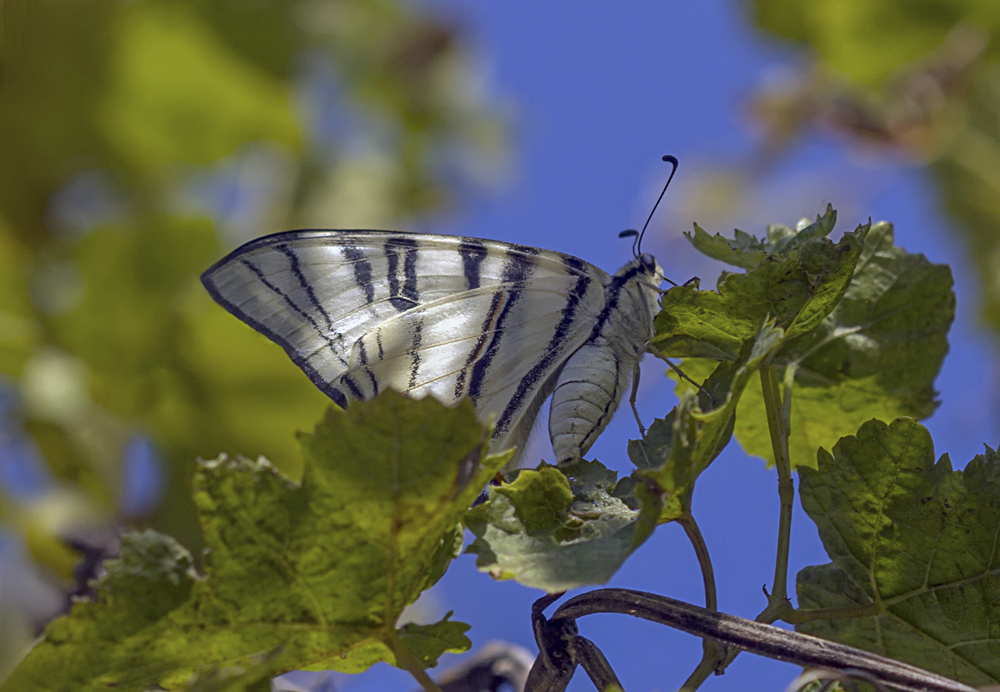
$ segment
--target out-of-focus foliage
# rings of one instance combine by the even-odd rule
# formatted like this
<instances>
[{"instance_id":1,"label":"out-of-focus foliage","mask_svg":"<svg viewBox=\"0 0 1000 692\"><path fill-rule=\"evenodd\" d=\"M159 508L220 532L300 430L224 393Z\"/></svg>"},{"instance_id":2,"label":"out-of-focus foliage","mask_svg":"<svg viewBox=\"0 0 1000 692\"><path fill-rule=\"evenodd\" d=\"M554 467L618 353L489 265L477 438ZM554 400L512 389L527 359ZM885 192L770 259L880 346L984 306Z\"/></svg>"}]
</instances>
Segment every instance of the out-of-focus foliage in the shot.
<instances>
[{"instance_id":1,"label":"out-of-focus foliage","mask_svg":"<svg viewBox=\"0 0 1000 692\"><path fill-rule=\"evenodd\" d=\"M815 125L835 132L868 153L900 154L928 166L943 205L957 222L982 285L982 314L992 329L1000 330L1000 239L1000 42L1000 3L971 0L933 0L916 4L902 0L846 0L842 2L813 2L809 0L752 0L750 7L759 28L808 49L806 65L794 78L761 90L753 99L753 113L766 129L766 147L771 155L790 146L804 129Z\"/></svg>"},{"instance_id":2,"label":"out-of-focus foliage","mask_svg":"<svg viewBox=\"0 0 1000 692\"><path fill-rule=\"evenodd\" d=\"M395 0L265 0L248 4L231 0L91 0L69 3L52 0L11 0L3 4L2 91L0 95L0 384L4 401L0 454L21 458L25 475L43 479L12 498L0 487L0 520L53 576L68 581L75 555L62 544L66 532L128 519L166 531L197 551L201 541L188 489L195 458L227 453L264 454L292 478L301 474L301 458L290 433L313 422L329 403L276 347L214 305L196 281L200 272L234 245L255 235L301 225L384 225L449 204L448 183L460 176L487 179L501 153L504 127L475 81L467 52L450 24ZM160 502L122 505L133 468L125 463L139 440L150 440L164 480ZM20 645L4 641L0 654L1 677Z\"/></svg>"}]
</instances>

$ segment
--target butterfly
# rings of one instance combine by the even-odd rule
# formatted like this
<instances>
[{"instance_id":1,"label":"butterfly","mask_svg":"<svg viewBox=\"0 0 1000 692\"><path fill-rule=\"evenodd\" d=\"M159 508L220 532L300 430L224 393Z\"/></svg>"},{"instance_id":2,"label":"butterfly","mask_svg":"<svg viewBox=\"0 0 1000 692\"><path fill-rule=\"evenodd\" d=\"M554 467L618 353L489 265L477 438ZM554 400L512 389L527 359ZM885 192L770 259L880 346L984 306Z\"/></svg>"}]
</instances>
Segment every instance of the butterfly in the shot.
<instances>
[{"instance_id":1,"label":"butterfly","mask_svg":"<svg viewBox=\"0 0 1000 692\"><path fill-rule=\"evenodd\" d=\"M371 230L298 230L261 237L238 248L202 274L203 285L222 307L282 347L317 387L343 408L351 399L366 400L389 388L417 398L429 395L449 404L468 396L480 417L494 424L490 447L497 451L514 448L521 454L542 404L551 394L549 432L557 463L582 458L613 416L653 335L663 271L652 255L639 252L641 234L634 230L620 234L636 236L632 260L612 275L572 255L517 244L464 237Z\"/></svg>"}]
</instances>

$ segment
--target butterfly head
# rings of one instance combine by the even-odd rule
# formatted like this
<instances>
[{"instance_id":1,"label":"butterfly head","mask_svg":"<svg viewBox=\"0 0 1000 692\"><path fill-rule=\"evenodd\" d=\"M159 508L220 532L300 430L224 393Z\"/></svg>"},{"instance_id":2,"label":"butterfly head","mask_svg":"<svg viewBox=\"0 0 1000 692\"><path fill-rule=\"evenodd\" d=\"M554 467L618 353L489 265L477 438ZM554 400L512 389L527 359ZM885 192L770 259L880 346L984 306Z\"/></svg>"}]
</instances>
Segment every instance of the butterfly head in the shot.
<instances>
[{"instance_id":1,"label":"butterfly head","mask_svg":"<svg viewBox=\"0 0 1000 692\"><path fill-rule=\"evenodd\" d=\"M654 256L648 253L642 253L633 262L638 271L636 276L642 283L654 288L658 291L660 286L664 280L664 272L661 266L657 262Z\"/></svg>"}]
</instances>

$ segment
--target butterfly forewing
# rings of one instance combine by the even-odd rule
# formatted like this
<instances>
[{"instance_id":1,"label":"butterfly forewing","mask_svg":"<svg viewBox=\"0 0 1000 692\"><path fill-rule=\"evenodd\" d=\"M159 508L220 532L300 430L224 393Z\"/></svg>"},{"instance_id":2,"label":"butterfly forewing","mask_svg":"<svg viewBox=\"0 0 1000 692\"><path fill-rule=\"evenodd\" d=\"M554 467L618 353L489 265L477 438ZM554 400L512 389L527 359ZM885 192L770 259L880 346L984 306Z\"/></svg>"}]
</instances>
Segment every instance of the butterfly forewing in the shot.
<instances>
[{"instance_id":1,"label":"butterfly forewing","mask_svg":"<svg viewBox=\"0 0 1000 692\"><path fill-rule=\"evenodd\" d=\"M443 236L371 231L298 231L270 236L247 244L208 270L202 280L213 296L226 309L283 347L316 385L343 406L348 398L366 399L389 387L416 396L431 394L448 403L468 395L482 414L492 414L496 425L494 441L502 446L523 444L539 406L554 386L554 378L567 357L590 337L591 327L604 306L604 291L611 278L601 270L569 255L499 242Z\"/></svg>"}]
</instances>

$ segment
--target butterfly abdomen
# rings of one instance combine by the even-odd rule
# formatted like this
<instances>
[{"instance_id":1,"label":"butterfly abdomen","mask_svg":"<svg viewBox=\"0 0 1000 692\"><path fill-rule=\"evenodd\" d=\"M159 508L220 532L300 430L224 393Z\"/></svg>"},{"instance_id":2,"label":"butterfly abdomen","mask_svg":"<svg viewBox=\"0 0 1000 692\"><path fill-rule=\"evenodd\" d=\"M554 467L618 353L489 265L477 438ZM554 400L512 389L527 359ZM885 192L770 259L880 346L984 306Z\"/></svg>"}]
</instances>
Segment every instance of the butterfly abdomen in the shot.
<instances>
[{"instance_id":1,"label":"butterfly abdomen","mask_svg":"<svg viewBox=\"0 0 1000 692\"><path fill-rule=\"evenodd\" d=\"M627 390L631 374L637 359L627 362L617 355L609 342L602 339L587 343L572 355L560 373L550 406L549 432L557 463L580 458L586 453L611 419L620 404L623 392Z\"/></svg>"},{"instance_id":2,"label":"butterfly abdomen","mask_svg":"<svg viewBox=\"0 0 1000 692\"><path fill-rule=\"evenodd\" d=\"M656 289L662 276L661 270L654 264L648 267L639 259L622 268L611 280L605 290L605 307L597 318L589 340L570 356L559 373L550 405L549 432L557 463L582 458L606 427L617 410L650 338L653 334L653 319L657 310Z\"/></svg>"}]
</instances>

